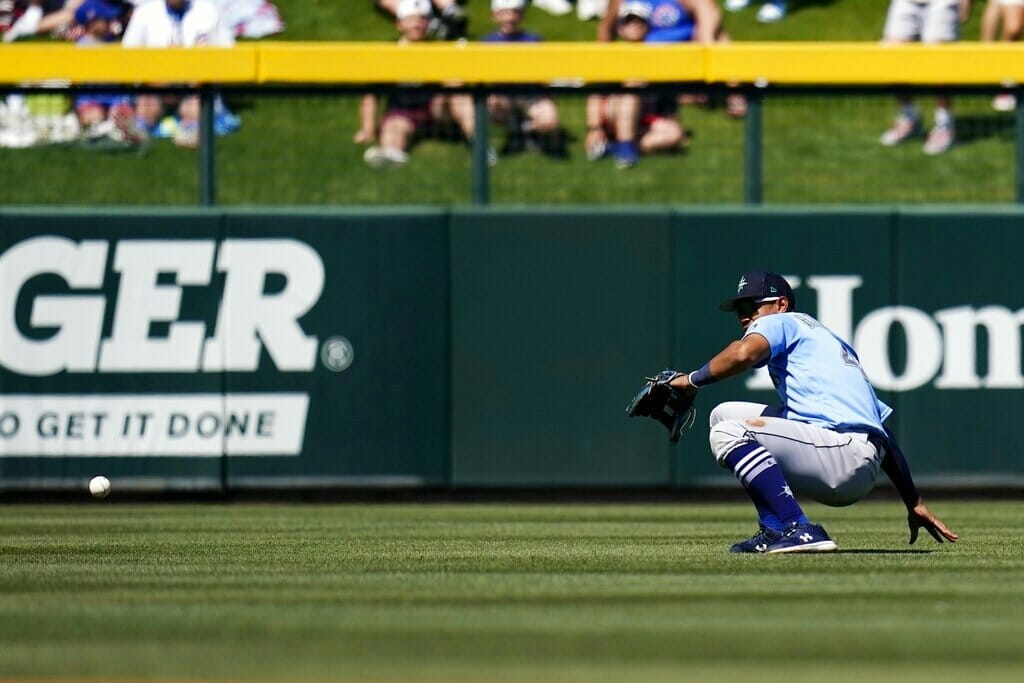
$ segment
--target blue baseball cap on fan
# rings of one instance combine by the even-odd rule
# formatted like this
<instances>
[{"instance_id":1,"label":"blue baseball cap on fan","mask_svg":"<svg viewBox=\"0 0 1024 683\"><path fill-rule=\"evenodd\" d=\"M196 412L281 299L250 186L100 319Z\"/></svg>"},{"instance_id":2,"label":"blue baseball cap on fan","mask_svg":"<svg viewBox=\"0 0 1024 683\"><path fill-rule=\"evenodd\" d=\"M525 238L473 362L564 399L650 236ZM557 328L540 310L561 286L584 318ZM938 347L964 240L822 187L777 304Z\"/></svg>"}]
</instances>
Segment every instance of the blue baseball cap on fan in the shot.
<instances>
[{"instance_id":1,"label":"blue baseball cap on fan","mask_svg":"<svg viewBox=\"0 0 1024 683\"><path fill-rule=\"evenodd\" d=\"M767 271L751 271L743 274L738 283L735 296L722 302L719 307L721 311L734 311L738 301L746 299L760 301L783 297L788 299L790 306L790 310L795 310L796 302L792 288L782 275Z\"/></svg>"},{"instance_id":2,"label":"blue baseball cap on fan","mask_svg":"<svg viewBox=\"0 0 1024 683\"><path fill-rule=\"evenodd\" d=\"M100 0L85 0L76 10L74 16L75 23L81 25L86 26L93 21L98 19L111 20L117 18L120 14L120 10Z\"/></svg>"}]
</instances>

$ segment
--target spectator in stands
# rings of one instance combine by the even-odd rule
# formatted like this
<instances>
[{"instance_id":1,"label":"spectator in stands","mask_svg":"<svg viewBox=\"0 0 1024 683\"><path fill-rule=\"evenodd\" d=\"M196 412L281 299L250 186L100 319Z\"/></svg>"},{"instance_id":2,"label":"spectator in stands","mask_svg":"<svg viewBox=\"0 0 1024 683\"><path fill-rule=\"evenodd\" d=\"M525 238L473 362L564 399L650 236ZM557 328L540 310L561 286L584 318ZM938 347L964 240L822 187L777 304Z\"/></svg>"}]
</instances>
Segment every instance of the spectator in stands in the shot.
<instances>
[{"instance_id":1,"label":"spectator in stands","mask_svg":"<svg viewBox=\"0 0 1024 683\"><path fill-rule=\"evenodd\" d=\"M730 36L723 30L721 13L714 0L646 0L651 9L648 34L644 42L659 43L695 42L706 44L730 42ZM619 10L626 0L610 0L607 13L599 24L597 36L599 41L613 40ZM746 115L747 103L745 97L737 92L726 96L726 113L734 118Z\"/></svg>"},{"instance_id":2,"label":"spectator in stands","mask_svg":"<svg viewBox=\"0 0 1024 683\"><path fill-rule=\"evenodd\" d=\"M998 37L1000 23L1002 26L1002 40L1008 42L1019 41L1024 30L1024 0L988 0L981 22L981 42L994 42ZM992 104L993 109L1003 112L1015 111L1017 103L1015 96L1007 91L996 95L993 99Z\"/></svg>"},{"instance_id":3,"label":"spectator in stands","mask_svg":"<svg viewBox=\"0 0 1024 683\"><path fill-rule=\"evenodd\" d=\"M457 40L465 37L467 28L468 16L463 6L467 0L432 0L436 13L432 13L429 19L427 32L428 36L440 40ZM372 0L376 8L397 19L398 9L401 0Z\"/></svg>"},{"instance_id":4,"label":"spectator in stands","mask_svg":"<svg viewBox=\"0 0 1024 683\"><path fill-rule=\"evenodd\" d=\"M958 38L959 24L969 19L970 0L932 0L926 3L921 3L914 0L891 0L884 29L883 44L897 44L915 41L932 44L953 42ZM923 148L924 154L935 155L946 152L953 144L955 139L954 124L950 98L946 96L936 97L934 124L925 141ZM892 126L882 134L880 141L883 146L891 147L921 135L923 127L920 113L909 97L903 97L899 99L900 110Z\"/></svg>"},{"instance_id":5,"label":"spectator in stands","mask_svg":"<svg viewBox=\"0 0 1024 683\"><path fill-rule=\"evenodd\" d=\"M678 108L676 97L672 95L640 95L629 93L611 95L593 95L588 98L586 108L587 137L585 142L588 160L596 160L610 152L615 159L616 168L627 169L635 165L641 153L646 154L677 149L684 140L684 132L676 116ZM651 16L651 4L642 1L626 0L617 5L617 34L620 39L630 42L643 42L649 30L648 23ZM626 84L638 86L643 84Z\"/></svg>"},{"instance_id":6,"label":"spectator in stands","mask_svg":"<svg viewBox=\"0 0 1024 683\"><path fill-rule=\"evenodd\" d=\"M234 37L230 28L223 22L216 7L207 0L147 0L135 9L122 37L122 46L129 48L197 47L202 46L227 47L234 45ZM139 127L159 134L157 127L166 112L175 110L178 118L173 136L176 145L195 148L199 141L199 124L200 104L197 96L167 97L149 94L138 96L136 102L136 117Z\"/></svg>"},{"instance_id":7,"label":"spectator in stands","mask_svg":"<svg viewBox=\"0 0 1024 683\"><path fill-rule=\"evenodd\" d=\"M7 3L0 2L0 28L3 28L3 42L12 42L20 38L49 32L74 22L74 12L83 0L12 0Z\"/></svg>"},{"instance_id":8,"label":"spectator in stands","mask_svg":"<svg viewBox=\"0 0 1024 683\"><path fill-rule=\"evenodd\" d=\"M506 126L507 134L502 154L514 153L535 147L544 152L560 158L567 156L565 137L559 125L557 106L550 97L532 96L511 97L499 95L493 95L488 98L488 109L493 122ZM542 40L540 36L523 30L520 26L527 0L491 0L492 18L499 29L481 38L484 43L536 43Z\"/></svg>"},{"instance_id":9,"label":"spectator in stands","mask_svg":"<svg viewBox=\"0 0 1024 683\"><path fill-rule=\"evenodd\" d=\"M450 116L468 140L472 140L475 122L472 96L433 94L416 88L390 95L380 126L379 144L368 147L364 154L364 161L374 169L405 164L409 160L408 150L415 139L437 132L446 116ZM397 28L400 34L399 44L426 41L432 10L430 0L401 0L395 8ZM378 101L375 95L364 95L360 108L360 128L353 139L358 144L374 143L378 137L376 124Z\"/></svg>"},{"instance_id":10,"label":"spectator in stands","mask_svg":"<svg viewBox=\"0 0 1024 683\"><path fill-rule=\"evenodd\" d=\"M787 0L769 0L761 5L757 15L757 20L762 23L774 23L780 21L786 17L787 13ZM729 11L733 12L745 9L750 5L750 0L725 0L725 8Z\"/></svg>"},{"instance_id":11,"label":"spectator in stands","mask_svg":"<svg viewBox=\"0 0 1024 683\"><path fill-rule=\"evenodd\" d=\"M134 126L134 112L130 98L125 94L113 94L96 92L77 96L74 101L75 112L86 138L97 138L112 137L131 145L137 145L144 141L146 135ZM85 47L113 43L117 39L111 29L111 22L120 16L120 9L101 0L85 0L77 8L74 14L74 22L84 31L76 44Z\"/></svg>"}]
</instances>

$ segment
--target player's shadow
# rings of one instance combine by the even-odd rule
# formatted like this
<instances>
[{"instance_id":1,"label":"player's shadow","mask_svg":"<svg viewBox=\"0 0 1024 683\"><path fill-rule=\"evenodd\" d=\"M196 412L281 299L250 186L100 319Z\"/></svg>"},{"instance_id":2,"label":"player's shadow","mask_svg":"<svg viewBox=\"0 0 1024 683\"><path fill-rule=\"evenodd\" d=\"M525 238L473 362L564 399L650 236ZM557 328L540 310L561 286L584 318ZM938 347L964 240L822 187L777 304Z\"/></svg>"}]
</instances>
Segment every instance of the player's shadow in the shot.
<instances>
[{"instance_id":1,"label":"player's shadow","mask_svg":"<svg viewBox=\"0 0 1024 683\"><path fill-rule=\"evenodd\" d=\"M905 555L928 554L932 553L932 550L922 549L841 549L837 551L840 554L859 554L882 555Z\"/></svg>"}]
</instances>

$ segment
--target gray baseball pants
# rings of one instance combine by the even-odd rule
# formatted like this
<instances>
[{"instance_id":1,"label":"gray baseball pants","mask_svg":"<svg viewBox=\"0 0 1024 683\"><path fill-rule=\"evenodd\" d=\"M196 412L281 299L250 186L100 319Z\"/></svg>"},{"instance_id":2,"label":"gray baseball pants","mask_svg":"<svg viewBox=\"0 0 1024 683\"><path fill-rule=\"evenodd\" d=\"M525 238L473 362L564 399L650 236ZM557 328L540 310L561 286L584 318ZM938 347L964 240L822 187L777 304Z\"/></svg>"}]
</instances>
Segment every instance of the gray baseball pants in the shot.
<instances>
[{"instance_id":1,"label":"gray baseball pants","mask_svg":"<svg viewBox=\"0 0 1024 683\"><path fill-rule=\"evenodd\" d=\"M866 434L853 432L837 432L798 421L764 415L767 405L748 402L726 402L717 406L710 415L710 441L711 449L720 465L724 466L725 456L737 447L755 443L768 450L778 462L793 493L832 506L845 506L858 501L872 489L884 452L869 441Z\"/></svg>"}]
</instances>

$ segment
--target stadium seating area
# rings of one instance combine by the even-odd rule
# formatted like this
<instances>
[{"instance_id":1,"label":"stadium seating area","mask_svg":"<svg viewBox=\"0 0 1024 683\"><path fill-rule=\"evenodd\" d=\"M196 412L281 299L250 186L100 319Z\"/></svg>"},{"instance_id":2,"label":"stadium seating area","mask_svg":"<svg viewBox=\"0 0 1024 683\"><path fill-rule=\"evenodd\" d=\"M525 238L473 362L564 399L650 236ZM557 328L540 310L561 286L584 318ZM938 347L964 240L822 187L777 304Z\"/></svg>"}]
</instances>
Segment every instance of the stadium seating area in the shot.
<instances>
[{"instance_id":1,"label":"stadium seating area","mask_svg":"<svg viewBox=\"0 0 1024 683\"><path fill-rule=\"evenodd\" d=\"M454 115L440 118L415 147L400 150L399 169L382 175L376 168L397 165L360 131L361 100L357 93L278 95L251 91L230 93L218 107L216 132L242 131L216 143L218 200L223 203L340 204L457 204L471 202L472 165L467 130ZM957 143L939 163L922 153L920 142L888 149L877 143L898 110L891 96L836 92L812 95L767 95L763 128L764 200L770 202L1014 201L1014 114L991 109L992 91L956 99ZM612 139L604 148L608 161L595 161L597 148L587 144L596 123L584 93L560 90L551 101L559 126L553 135L544 134L524 111L493 119L490 131L490 201L498 203L738 202L744 200L744 124L724 93L709 97L698 89L668 94L683 105L665 119L683 124L666 151L636 164L623 160ZM70 98L54 94L9 100L0 115L7 146L29 146L12 122L33 114L42 140L66 143L23 150L0 150L0 160L32 177L43 167L77 181L48 188L0 187L0 201L41 205L59 200L98 205L126 203L191 204L196 196L195 162L188 153L138 134L175 139L186 147L197 144L196 127L170 116L135 127L112 107L108 119L90 122L70 114ZM785 20L767 24L758 20L758 4L724 3L723 25L735 41L818 40L878 41L889 5L886 0L791 1ZM393 40L398 36L392 19L372 2L306 4L287 0L275 3L287 26L275 40ZM525 13L523 27L549 41L593 41L599 24L536 1ZM476 42L495 30L488 0L470 0L464 6L466 39ZM144 155L69 155L64 148L71 139L80 148L140 152ZM976 10L961 30L964 41L979 38L981 9ZM931 123L931 104L922 99L924 124ZM958 180L965 176L977 179L968 192ZM606 132L614 134L615 120L605 118ZM135 188L141 180L149 190L141 195ZM650 110L644 120L658 117Z\"/></svg>"}]
</instances>

